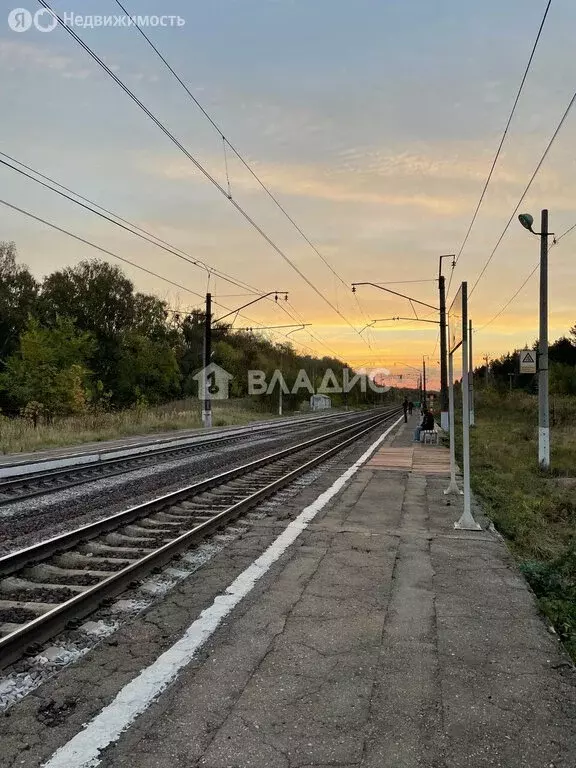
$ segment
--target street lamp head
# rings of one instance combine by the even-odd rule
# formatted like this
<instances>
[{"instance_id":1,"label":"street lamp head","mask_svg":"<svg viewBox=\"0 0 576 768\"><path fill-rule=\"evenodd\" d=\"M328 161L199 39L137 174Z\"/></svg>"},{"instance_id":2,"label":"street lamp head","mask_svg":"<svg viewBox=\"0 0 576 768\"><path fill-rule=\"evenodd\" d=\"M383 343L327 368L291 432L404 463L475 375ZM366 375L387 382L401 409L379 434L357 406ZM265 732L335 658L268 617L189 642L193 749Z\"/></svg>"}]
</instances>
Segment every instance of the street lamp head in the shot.
<instances>
[{"instance_id":1,"label":"street lamp head","mask_svg":"<svg viewBox=\"0 0 576 768\"><path fill-rule=\"evenodd\" d=\"M534 223L533 217L529 214L519 214L518 218L522 226L533 233L533 221Z\"/></svg>"}]
</instances>

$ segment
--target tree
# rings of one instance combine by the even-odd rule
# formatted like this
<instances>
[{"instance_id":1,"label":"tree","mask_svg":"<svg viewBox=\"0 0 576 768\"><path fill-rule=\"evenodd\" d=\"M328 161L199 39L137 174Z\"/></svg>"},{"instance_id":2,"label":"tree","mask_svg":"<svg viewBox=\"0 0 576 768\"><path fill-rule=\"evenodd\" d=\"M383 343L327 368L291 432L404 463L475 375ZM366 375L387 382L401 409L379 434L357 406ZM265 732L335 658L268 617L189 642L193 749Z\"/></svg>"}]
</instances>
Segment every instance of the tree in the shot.
<instances>
[{"instance_id":1,"label":"tree","mask_svg":"<svg viewBox=\"0 0 576 768\"><path fill-rule=\"evenodd\" d=\"M175 353L165 341L157 341L130 330L121 337L115 392L118 402L123 405L132 404L144 396L149 403L158 403L178 396L180 389L180 374Z\"/></svg>"},{"instance_id":2,"label":"tree","mask_svg":"<svg viewBox=\"0 0 576 768\"><path fill-rule=\"evenodd\" d=\"M90 334L79 332L69 318L57 319L54 327L49 329L41 327L38 321L32 318L21 337L19 350L6 361L5 371L0 376L0 387L10 394L23 410L31 402L39 403L48 415L77 413L83 410L89 396L90 374L86 362L93 350L94 341Z\"/></svg>"},{"instance_id":3,"label":"tree","mask_svg":"<svg viewBox=\"0 0 576 768\"><path fill-rule=\"evenodd\" d=\"M553 362L550 367L550 390L552 394L561 395L576 395L576 366Z\"/></svg>"},{"instance_id":4,"label":"tree","mask_svg":"<svg viewBox=\"0 0 576 768\"><path fill-rule=\"evenodd\" d=\"M19 336L26 326L30 315L35 312L39 286L27 268L16 264L17 254L15 244L0 241L0 360L6 359L17 349Z\"/></svg>"},{"instance_id":5,"label":"tree","mask_svg":"<svg viewBox=\"0 0 576 768\"><path fill-rule=\"evenodd\" d=\"M553 362L569 366L576 366L576 343L573 343L568 337L562 337L549 346L549 359ZM576 337L575 328L571 329L571 333Z\"/></svg>"},{"instance_id":6,"label":"tree","mask_svg":"<svg viewBox=\"0 0 576 768\"><path fill-rule=\"evenodd\" d=\"M55 323L57 317L68 317L73 319L76 327L83 331L91 332L98 337L110 338L134 325L135 315L133 284L122 272L119 268L102 261L82 261L78 266L55 272L44 279L41 291L41 305L44 321L49 324Z\"/></svg>"},{"instance_id":7,"label":"tree","mask_svg":"<svg viewBox=\"0 0 576 768\"><path fill-rule=\"evenodd\" d=\"M121 269L99 260L82 261L78 266L53 273L46 278L42 286L40 301L43 321L50 326L60 316L70 317L81 331L92 333L96 341L89 364L96 379L101 381L104 390L112 392L112 401L118 404L130 403L135 395L127 381L126 360L131 355L126 347L126 341L132 332L163 344L177 342L177 334L166 324L166 304L155 296L135 292L133 284L123 273ZM142 366L137 362L139 374L135 378L142 375ZM151 357L148 361L154 369L154 361Z\"/></svg>"}]
</instances>

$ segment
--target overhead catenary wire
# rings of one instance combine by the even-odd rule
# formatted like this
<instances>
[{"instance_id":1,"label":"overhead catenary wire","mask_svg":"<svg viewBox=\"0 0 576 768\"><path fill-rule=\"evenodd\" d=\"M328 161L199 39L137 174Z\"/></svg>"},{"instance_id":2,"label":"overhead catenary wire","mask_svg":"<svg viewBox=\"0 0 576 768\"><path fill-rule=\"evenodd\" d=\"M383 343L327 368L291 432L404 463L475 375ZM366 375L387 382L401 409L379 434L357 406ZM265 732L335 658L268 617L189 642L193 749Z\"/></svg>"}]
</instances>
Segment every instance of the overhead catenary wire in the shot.
<instances>
[{"instance_id":1,"label":"overhead catenary wire","mask_svg":"<svg viewBox=\"0 0 576 768\"><path fill-rule=\"evenodd\" d=\"M576 100L576 93L575 91L559 122L541 157L509 219L478 276L469 292L469 298L471 297L481 279L486 271L511 224L524 199L546 158L558 135Z\"/></svg>"},{"instance_id":2,"label":"overhead catenary wire","mask_svg":"<svg viewBox=\"0 0 576 768\"><path fill-rule=\"evenodd\" d=\"M493 323L497 318L501 316L510 305L514 301L536 272L540 264L539 260L532 269L519 287L509 299L505 303L501 309L486 323L476 330L475 332L479 332ZM557 237L548 250L551 250L565 237L573 231L576 230L576 224L574 224Z\"/></svg>"},{"instance_id":3,"label":"overhead catenary wire","mask_svg":"<svg viewBox=\"0 0 576 768\"><path fill-rule=\"evenodd\" d=\"M90 56L129 97L157 126L230 203L246 221L268 244L301 278L340 318L365 341L358 330L303 272L257 223L237 201L230 197L225 189L160 120L145 105L126 84L122 81L72 28L64 23L62 19L45 0L38 0L39 4L52 14L62 27Z\"/></svg>"},{"instance_id":4,"label":"overhead catenary wire","mask_svg":"<svg viewBox=\"0 0 576 768\"><path fill-rule=\"evenodd\" d=\"M0 204L14 211L24 215L61 233L66 235L119 261L129 265L164 282L204 300L204 296L190 288L162 275L118 254L49 221L9 202L0 198ZM240 312L237 314L255 326L263 324L246 315ZM232 311L229 307L219 302L213 302L225 310Z\"/></svg>"},{"instance_id":5,"label":"overhead catenary wire","mask_svg":"<svg viewBox=\"0 0 576 768\"><path fill-rule=\"evenodd\" d=\"M239 151L225 135L222 129L204 107L198 99L155 44L142 28L136 22L132 25L138 31L194 103L221 137L224 144L224 151L227 144L229 148L275 205L332 273L347 289L349 286L309 238L290 214L250 165ZM119 0L115 0L116 4L127 16L132 16Z\"/></svg>"},{"instance_id":6,"label":"overhead catenary wire","mask_svg":"<svg viewBox=\"0 0 576 768\"><path fill-rule=\"evenodd\" d=\"M239 279L229 275L201 260L196 259L186 252L111 210L101 205L17 159L5 153L0 151L0 155L24 168L50 184L44 184L39 180L1 160L0 163L20 173L56 193L96 214L127 231L131 228L136 231L131 233L139 236L138 232L147 237L153 245L165 246L165 250L197 267L206 271L208 275L213 274L234 286L249 291L250 295L262 295L262 291ZM59 191L56 186L87 204L84 205ZM108 215L103 217L99 210ZM114 221L108 217L112 217L118 221ZM154 239L157 243L152 242Z\"/></svg>"},{"instance_id":7,"label":"overhead catenary wire","mask_svg":"<svg viewBox=\"0 0 576 768\"><path fill-rule=\"evenodd\" d=\"M305 325L305 320L295 307L289 302L280 302L278 305L290 318ZM308 330L307 331L308 335L310 335L312 339L325 348L338 359L340 358L339 354L334 350L321 338L316 334ZM288 304L289 310L284 304Z\"/></svg>"},{"instance_id":8,"label":"overhead catenary wire","mask_svg":"<svg viewBox=\"0 0 576 768\"><path fill-rule=\"evenodd\" d=\"M0 156L5 157L23 167L19 168L0 158L0 164L15 171L47 189L54 192L60 196L122 229L197 267L205 270L208 274L212 274L239 288L253 288L246 284L201 261L195 259L188 254L126 219L94 202L16 159L0 151ZM251 293L262 294L256 289L252 289ZM36 174L40 178L36 178L30 174ZM21 169L26 168L29 173ZM69 194L60 190L66 190ZM78 199L74 199L73 195Z\"/></svg>"},{"instance_id":9,"label":"overhead catenary wire","mask_svg":"<svg viewBox=\"0 0 576 768\"><path fill-rule=\"evenodd\" d=\"M548 14L552 0L548 0L534 43L509 115L489 172L485 182L479 199L464 238L453 263L448 285L447 290L447 294L449 293L454 273L454 268L458 262L466 245L482 205L505 141L529 72Z\"/></svg>"},{"instance_id":10,"label":"overhead catenary wire","mask_svg":"<svg viewBox=\"0 0 576 768\"><path fill-rule=\"evenodd\" d=\"M536 264L520 286L510 298L496 314L491 319L476 330L476 333L480 332L490 325L499 317L500 317L520 293L539 268L539 262Z\"/></svg>"},{"instance_id":11,"label":"overhead catenary wire","mask_svg":"<svg viewBox=\"0 0 576 768\"><path fill-rule=\"evenodd\" d=\"M455 258L457 264L467 242L477 217L493 174L509 129L528 75L541 35L551 4L552 0L548 0L536 37L515 98L505 127L488 175L482 190L480 197L463 241Z\"/></svg>"},{"instance_id":12,"label":"overhead catenary wire","mask_svg":"<svg viewBox=\"0 0 576 768\"><path fill-rule=\"evenodd\" d=\"M171 285L203 299L202 294L155 272L90 241L57 225L5 200L0 199L0 203L12 210L22 214L30 218L97 250L103 253L159 279Z\"/></svg>"}]
</instances>

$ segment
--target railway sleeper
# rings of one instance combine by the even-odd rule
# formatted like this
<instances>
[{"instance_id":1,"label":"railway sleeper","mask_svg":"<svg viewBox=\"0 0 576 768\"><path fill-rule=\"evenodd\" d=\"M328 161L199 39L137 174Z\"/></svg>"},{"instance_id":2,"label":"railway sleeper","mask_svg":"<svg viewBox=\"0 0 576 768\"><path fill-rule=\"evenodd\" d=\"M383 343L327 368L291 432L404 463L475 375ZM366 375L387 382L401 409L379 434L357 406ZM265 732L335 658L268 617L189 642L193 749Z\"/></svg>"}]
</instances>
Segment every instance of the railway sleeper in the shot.
<instances>
[{"instance_id":1,"label":"railway sleeper","mask_svg":"<svg viewBox=\"0 0 576 768\"><path fill-rule=\"evenodd\" d=\"M0 599L0 623L18 623L20 624L31 621L53 609L54 605L41 602L23 601Z\"/></svg>"},{"instance_id":2,"label":"railway sleeper","mask_svg":"<svg viewBox=\"0 0 576 768\"><path fill-rule=\"evenodd\" d=\"M99 556L107 555L110 556L116 556L133 561L138 560L148 554L152 553L156 548L113 546L94 541L84 544L77 548L78 553L89 556L91 554Z\"/></svg>"},{"instance_id":3,"label":"railway sleeper","mask_svg":"<svg viewBox=\"0 0 576 768\"><path fill-rule=\"evenodd\" d=\"M30 601L54 603L58 604L72 598L77 594L80 594L86 590L87 586L42 583L40 584L29 580L16 577L9 577L0 581L0 592L8 598L18 600L24 599Z\"/></svg>"},{"instance_id":4,"label":"railway sleeper","mask_svg":"<svg viewBox=\"0 0 576 768\"><path fill-rule=\"evenodd\" d=\"M105 570L100 571L96 570L89 571L69 568L62 568L46 563L41 563L25 569L20 573L22 577L41 583L64 584L68 585L73 584L88 586L92 586L110 575L110 572Z\"/></svg>"},{"instance_id":5,"label":"railway sleeper","mask_svg":"<svg viewBox=\"0 0 576 768\"><path fill-rule=\"evenodd\" d=\"M167 524L162 524L166 527L162 527L154 525L146 525L147 521L143 520L136 524L131 524L123 527L121 530L125 535L140 538L150 536L152 533L154 537L161 538L172 535L173 531Z\"/></svg>"},{"instance_id":6,"label":"railway sleeper","mask_svg":"<svg viewBox=\"0 0 576 768\"><path fill-rule=\"evenodd\" d=\"M160 530L171 533L179 527L180 523L175 521L162 520L158 520L158 515L154 515L154 517L145 518L138 521L137 526L135 525L126 526L126 529L131 528L141 527L147 530L158 531Z\"/></svg>"},{"instance_id":7,"label":"railway sleeper","mask_svg":"<svg viewBox=\"0 0 576 768\"><path fill-rule=\"evenodd\" d=\"M17 630L21 628L21 624L7 622L3 622L5 623L0 624L0 638L8 635Z\"/></svg>"},{"instance_id":8,"label":"railway sleeper","mask_svg":"<svg viewBox=\"0 0 576 768\"><path fill-rule=\"evenodd\" d=\"M106 535L103 540L105 544L115 547L124 547L125 545L131 548L156 548L165 541L165 537L154 535L136 537L121 533L117 531L113 531Z\"/></svg>"},{"instance_id":9,"label":"railway sleeper","mask_svg":"<svg viewBox=\"0 0 576 768\"><path fill-rule=\"evenodd\" d=\"M133 563L133 559L117 557L102 557L76 552L67 552L52 558L52 564L66 569L70 568L75 569L81 568L87 572L92 572L97 568L110 574L119 571Z\"/></svg>"}]
</instances>

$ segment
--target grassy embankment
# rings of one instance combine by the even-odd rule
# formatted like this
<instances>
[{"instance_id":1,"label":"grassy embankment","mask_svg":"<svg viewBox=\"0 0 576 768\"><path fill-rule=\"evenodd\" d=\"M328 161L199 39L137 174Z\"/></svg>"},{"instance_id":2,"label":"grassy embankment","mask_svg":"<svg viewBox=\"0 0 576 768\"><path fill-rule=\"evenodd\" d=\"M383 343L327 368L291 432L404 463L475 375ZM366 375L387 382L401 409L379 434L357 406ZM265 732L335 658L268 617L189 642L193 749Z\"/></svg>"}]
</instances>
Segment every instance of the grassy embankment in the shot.
<instances>
[{"instance_id":1,"label":"grassy embankment","mask_svg":"<svg viewBox=\"0 0 576 768\"><path fill-rule=\"evenodd\" d=\"M507 540L538 600L541 609L554 626L572 656L576 661L576 398L553 398L552 423L551 473L542 473L537 466L537 399L519 392L505 397L486 390L476 398L476 426L471 432L471 488L482 501L487 514Z\"/></svg>"},{"instance_id":2,"label":"grassy embankment","mask_svg":"<svg viewBox=\"0 0 576 768\"><path fill-rule=\"evenodd\" d=\"M198 400L192 399L155 407L139 408L116 412L91 414L57 419L51 424L39 424L35 429L30 421L23 419L10 419L0 416L0 452L4 454L36 451L45 448L69 446L101 441L134 435L152 434L180 429L201 428L201 407ZM213 426L241 425L274 417L274 414L261 408L247 400L213 401Z\"/></svg>"}]
</instances>

